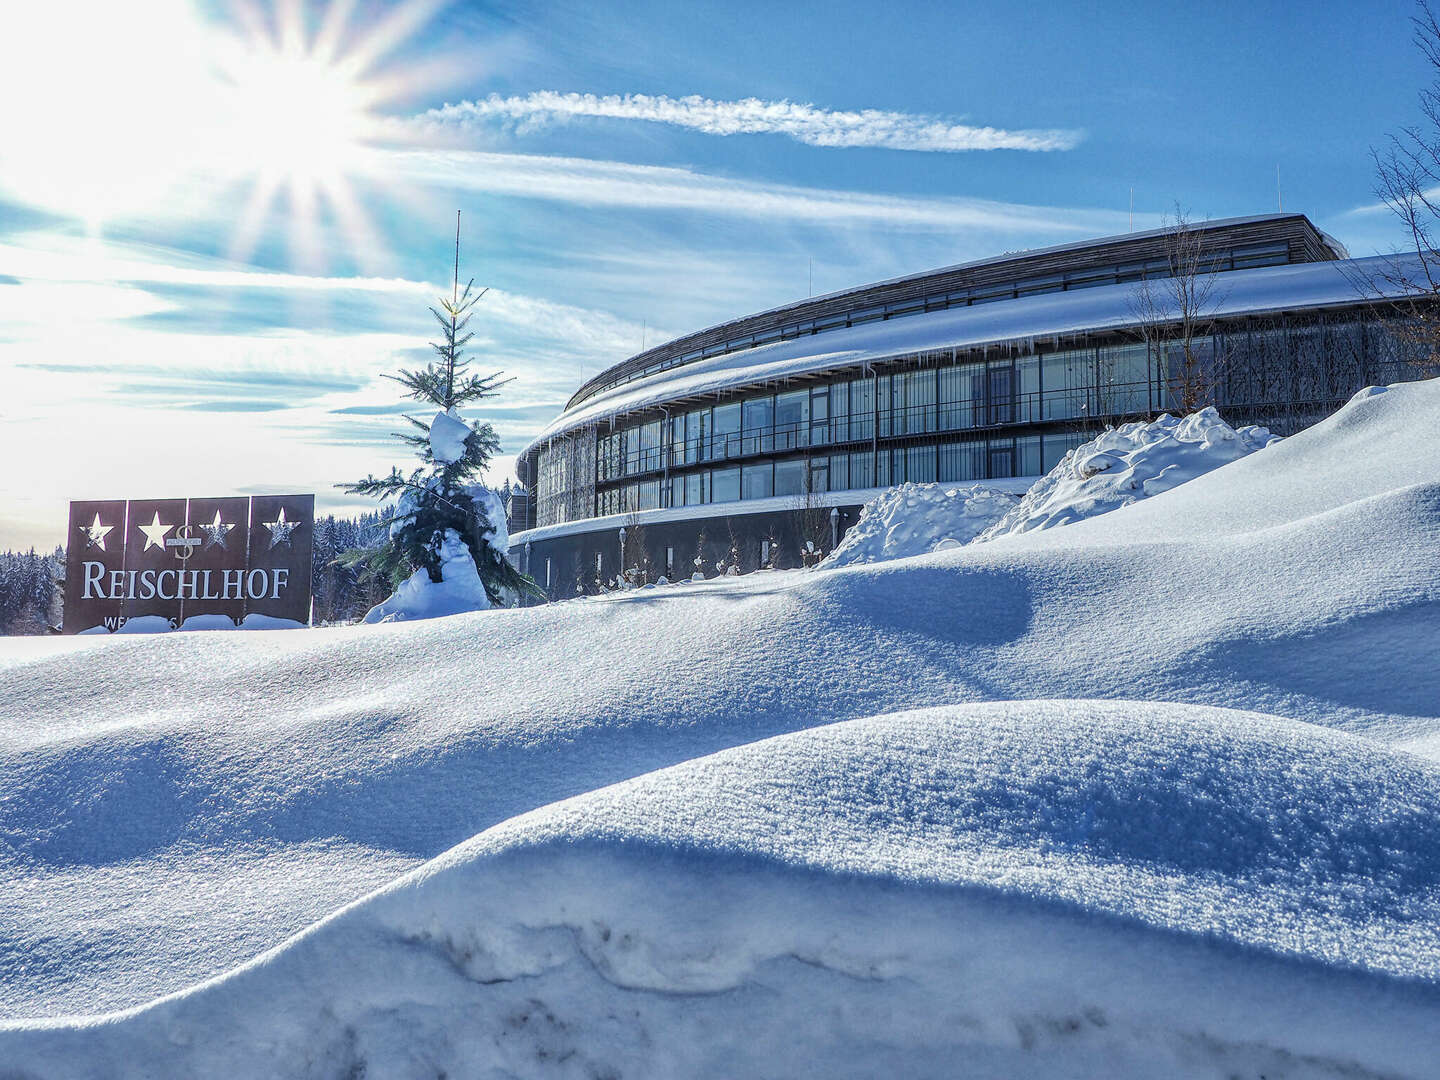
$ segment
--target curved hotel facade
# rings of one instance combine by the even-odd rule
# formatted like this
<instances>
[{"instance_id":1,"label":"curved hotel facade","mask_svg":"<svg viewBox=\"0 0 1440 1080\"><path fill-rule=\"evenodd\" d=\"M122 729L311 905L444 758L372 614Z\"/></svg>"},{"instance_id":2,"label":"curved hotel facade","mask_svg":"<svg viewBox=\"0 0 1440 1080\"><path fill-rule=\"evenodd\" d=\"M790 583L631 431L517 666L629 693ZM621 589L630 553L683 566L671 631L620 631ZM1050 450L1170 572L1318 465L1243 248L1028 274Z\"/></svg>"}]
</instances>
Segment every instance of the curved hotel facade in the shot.
<instances>
[{"instance_id":1,"label":"curved hotel facade","mask_svg":"<svg viewBox=\"0 0 1440 1080\"><path fill-rule=\"evenodd\" d=\"M1179 326L1163 326L1137 297L1164 297L1177 260L1177 232L1157 230L1003 256L849 289L740 318L653 347L606 370L578 389L561 414L520 452L516 470L531 494L512 530L510 557L555 599L594 589L626 567L643 567L649 576L690 577L697 562L713 577L716 564L795 566L807 544L828 549L877 489L907 481L978 482L1019 491L1106 425L1180 409ZM1378 300L1376 260L1355 260L1302 214L1221 220L1192 226L1185 235L1208 291L1190 353L1205 368L1208 396L1232 424L1261 423L1284 435L1323 418L1362 386L1416 376L1404 335L1394 333L1395 309Z\"/></svg>"}]
</instances>

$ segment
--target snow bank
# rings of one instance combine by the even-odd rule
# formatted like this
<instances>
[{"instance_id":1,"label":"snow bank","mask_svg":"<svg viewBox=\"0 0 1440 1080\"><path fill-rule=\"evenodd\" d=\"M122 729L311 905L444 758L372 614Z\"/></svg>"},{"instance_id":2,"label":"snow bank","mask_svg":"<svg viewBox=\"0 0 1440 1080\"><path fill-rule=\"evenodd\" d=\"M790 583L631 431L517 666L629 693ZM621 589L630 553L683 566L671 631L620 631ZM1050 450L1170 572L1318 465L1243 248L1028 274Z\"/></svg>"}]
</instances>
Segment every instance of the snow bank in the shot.
<instances>
[{"instance_id":1,"label":"snow bank","mask_svg":"<svg viewBox=\"0 0 1440 1080\"><path fill-rule=\"evenodd\" d=\"M532 1055L510 1073L583 1072L583 1048L566 1030L599 1039L581 1007L608 1003L617 1029L639 1008L644 1028L692 1035L712 1055L730 1030L741 1076L772 1015L790 1024L792 1041L819 1055L839 1027L857 1026L853 1071L888 1072L861 1044L881 1023L918 1049L897 1075L925 1075L924 1047L967 1036L971 1018L1007 1046L1064 1044L1156 1055L1151 1075L1187 1075L1213 1046L1176 1018L1190 1003L1225 1047L1248 1029L1262 1048L1292 1024L1280 1058L1227 1058L1240 1074L1306 1075L1331 1054L1326 1027L1375 1072L1415 1073L1401 1056L1429 1038L1404 1017L1437 983L1417 920L1434 918L1410 837L1433 847L1430 767L1406 754L1440 755L1440 382L1373 393L1308 431L1111 514L907 560L633 591L582 603L299 634L193 634L0 642L0 1014L29 1019L132 1007L218 975L481 832L558 801L620 838L588 860L592 834L491 833L472 849L470 926L501 928L467 959L464 919L415 878L245 972L229 1047L178 1043L197 1029L165 1003L147 1019L0 1034L0 1061L46 1077L107 1052L153 1054L159 1076L188 1054L267 1053L256 1031L324 1074L363 1054L372 1075L406 1075L377 1051L405 1024L443 1061L510 1044ZM842 781L853 766L877 869L780 857L753 837L825 836L833 818L721 816L697 772L680 775L697 800L664 804L675 829L664 844L587 792L769 737L907 709L1005 699L1145 699L1129 716L1135 751L1080 706L1046 706L1056 739L1074 722L1104 750L1023 751L1003 730L1010 712L967 713L1005 752L956 789L982 820L986 799L1003 808L973 865L1002 868L983 881L940 874L960 810L933 819L929 800L951 783L891 762L911 737L876 720L859 759L838 744L799 741L806 765L768 773L769 756L742 761L757 797L858 798ZM612 977L630 954L683 973L688 939L745 974L734 991L670 1000L618 992ZM976 1075L1109 1076L1097 1059L1018 1058L976 1049ZM1264 752L1210 715L1166 713L1165 702L1255 711L1355 735L1354 740L1262 719ZM514 957L554 956L555 966L487 988L464 973L509 962L504 927L515 926ZM655 953L585 953L580 925L667 940ZM1011 783L1047 825L1026 850L1057 875L1045 885L1004 853L1026 846ZM931 1005L903 979L870 978L892 952L948 995ZM1220 986L1254 1025L1174 996ZM1201 855L1200 803L1228 816L1213 851ZM915 876L882 865L900 835L916 845ZM810 981L833 978L849 988L819 997L836 1007L803 1012ZM1341 790L1357 776L1356 798L1381 808L1368 835ZM945 949L973 993L922 966ZM830 965L822 943L856 950L862 966ZM1092 1031L1065 1000L1117 1018ZM1176 743L1155 717L1194 728L1193 741ZM1340 985L1357 1021L1333 1018ZM524 1004L533 986L559 1024ZM709 817L737 844L704 838ZM983 759L964 741L943 759ZM1397 943L1389 961L1366 925ZM1178 1044L1199 1056L1170 1069ZM694 1073L681 1049L671 1076ZM1148 1025L1146 1002L1171 1002ZM1132 780L1105 771L1116 754ZM487 855L497 834L517 844Z\"/></svg>"},{"instance_id":2,"label":"snow bank","mask_svg":"<svg viewBox=\"0 0 1440 1080\"><path fill-rule=\"evenodd\" d=\"M979 541L1067 524L1114 510L1168 490L1281 440L1264 428L1255 426L1230 427L1211 406L1180 419L1166 414L1152 422L1135 422L1111 429L1070 452L1044 477L1036 482L1018 504L977 536Z\"/></svg>"},{"instance_id":3,"label":"snow bank","mask_svg":"<svg viewBox=\"0 0 1440 1080\"><path fill-rule=\"evenodd\" d=\"M948 708L851 721L736 748L527 814L495 828L228 978L110 1022L0 1031L4 1059L27 1075L200 1076L952 1077L958 1060L973 1077L1429 1076L1440 1052L1440 896L1440 766L1311 725L1203 707L1123 702L1027 702Z\"/></svg>"},{"instance_id":4,"label":"snow bank","mask_svg":"<svg viewBox=\"0 0 1440 1080\"><path fill-rule=\"evenodd\" d=\"M980 485L958 486L939 484L906 483L886 491L863 506L859 520L820 565L827 568L897 559L967 543L1014 508L1019 500L1014 494Z\"/></svg>"},{"instance_id":5,"label":"snow bank","mask_svg":"<svg viewBox=\"0 0 1440 1080\"><path fill-rule=\"evenodd\" d=\"M363 618L363 623L375 623L425 619L488 609L489 601L470 551L457 532L447 529L441 545L441 582L433 582L425 567L416 571L400 585L390 597L370 609Z\"/></svg>"}]
</instances>

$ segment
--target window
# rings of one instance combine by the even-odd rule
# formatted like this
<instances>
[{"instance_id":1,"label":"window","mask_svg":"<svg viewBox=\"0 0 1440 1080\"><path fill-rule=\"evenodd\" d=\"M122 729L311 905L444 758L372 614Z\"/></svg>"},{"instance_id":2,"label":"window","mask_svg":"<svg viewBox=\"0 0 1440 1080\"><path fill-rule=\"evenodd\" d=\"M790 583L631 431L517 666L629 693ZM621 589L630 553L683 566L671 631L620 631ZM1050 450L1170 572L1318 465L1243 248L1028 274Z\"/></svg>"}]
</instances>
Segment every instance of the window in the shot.
<instances>
[{"instance_id":1,"label":"window","mask_svg":"<svg viewBox=\"0 0 1440 1080\"><path fill-rule=\"evenodd\" d=\"M714 469L711 474L711 501L716 503L740 500L741 495L741 485L740 470L737 466L723 469Z\"/></svg>"},{"instance_id":2,"label":"window","mask_svg":"<svg viewBox=\"0 0 1440 1080\"><path fill-rule=\"evenodd\" d=\"M992 443L989 448L988 456L989 472L989 478L1006 478L1014 475L1014 449L1007 439L1004 443Z\"/></svg>"},{"instance_id":3,"label":"window","mask_svg":"<svg viewBox=\"0 0 1440 1080\"><path fill-rule=\"evenodd\" d=\"M717 406L713 409L711 443L711 459L723 459L736 456L740 453L740 441L741 407L738 402L727 405Z\"/></svg>"},{"instance_id":4,"label":"window","mask_svg":"<svg viewBox=\"0 0 1440 1080\"><path fill-rule=\"evenodd\" d=\"M849 440L871 439L874 433L875 381L870 379L857 379L850 383L850 411Z\"/></svg>"},{"instance_id":5,"label":"window","mask_svg":"<svg viewBox=\"0 0 1440 1080\"><path fill-rule=\"evenodd\" d=\"M803 493L805 478L805 460L794 460L775 462L774 473L773 494L778 495L798 495Z\"/></svg>"},{"instance_id":6,"label":"window","mask_svg":"<svg viewBox=\"0 0 1440 1080\"><path fill-rule=\"evenodd\" d=\"M667 577L673 576L675 564L675 554L673 546L667 546L666 551L665 573Z\"/></svg>"},{"instance_id":7,"label":"window","mask_svg":"<svg viewBox=\"0 0 1440 1080\"><path fill-rule=\"evenodd\" d=\"M939 449L939 478L940 482L971 481L984 478L984 454L987 444L982 440L968 442L944 444Z\"/></svg>"},{"instance_id":8,"label":"window","mask_svg":"<svg viewBox=\"0 0 1440 1080\"><path fill-rule=\"evenodd\" d=\"M809 475L809 492L822 493L829 491L829 458L825 457L815 458L808 461Z\"/></svg>"},{"instance_id":9,"label":"window","mask_svg":"<svg viewBox=\"0 0 1440 1080\"><path fill-rule=\"evenodd\" d=\"M981 419L978 410L983 404L983 364L963 364L939 370L939 427L950 430L977 426Z\"/></svg>"},{"instance_id":10,"label":"window","mask_svg":"<svg viewBox=\"0 0 1440 1080\"><path fill-rule=\"evenodd\" d=\"M1056 466L1068 451L1088 441L1093 436L1080 432L1068 432L1059 434L1043 436L1042 470L1047 473Z\"/></svg>"},{"instance_id":11,"label":"window","mask_svg":"<svg viewBox=\"0 0 1440 1080\"><path fill-rule=\"evenodd\" d=\"M806 445L809 425L810 394L808 390L800 390L777 395L775 399L774 412L775 442L776 449L784 450Z\"/></svg>"},{"instance_id":12,"label":"window","mask_svg":"<svg viewBox=\"0 0 1440 1080\"><path fill-rule=\"evenodd\" d=\"M597 581L603 578L602 552L596 552L595 559L595 574Z\"/></svg>"},{"instance_id":13,"label":"window","mask_svg":"<svg viewBox=\"0 0 1440 1080\"><path fill-rule=\"evenodd\" d=\"M552 560L548 556L545 561L545 586L546 590L550 590L552 583Z\"/></svg>"},{"instance_id":14,"label":"window","mask_svg":"<svg viewBox=\"0 0 1440 1080\"><path fill-rule=\"evenodd\" d=\"M773 398L766 397L747 400L743 404L743 415L744 453L771 452L774 448L774 411Z\"/></svg>"},{"instance_id":15,"label":"window","mask_svg":"<svg viewBox=\"0 0 1440 1080\"><path fill-rule=\"evenodd\" d=\"M693 464L702 459L702 449L707 434L709 414L709 409L688 413L685 418L684 445L684 464Z\"/></svg>"},{"instance_id":16,"label":"window","mask_svg":"<svg viewBox=\"0 0 1440 1080\"><path fill-rule=\"evenodd\" d=\"M700 471L688 475L683 478L684 488L684 499L685 505L696 505L710 501L708 488L709 472Z\"/></svg>"},{"instance_id":17,"label":"window","mask_svg":"<svg viewBox=\"0 0 1440 1080\"><path fill-rule=\"evenodd\" d=\"M748 500L769 497L772 493L772 465L768 462L744 466L742 473L742 485L741 498Z\"/></svg>"},{"instance_id":18,"label":"window","mask_svg":"<svg viewBox=\"0 0 1440 1080\"><path fill-rule=\"evenodd\" d=\"M1094 358L1092 350L1082 349L1045 354L1042 360L1043 418L1049 420L1089 416L1091 412L1090 393L1094 383Z\"/></svg>"},{"instance_id":19,"label":"window","mask_svg":"<svg viewBox=\"0 0 1440 1080\"><path fill-rule=\"evenodd\" d=\"M1149 410L1150 396L1149 348L1144 344L1129 344L1120 346L1104 347L1098 350L1097 414L1101 416L1121 415Z\"/></svg>"},{"instance_id":20,"label":"window","mask_svg":"<svg viewBox=\"0 0 1440 1080\"><path fill-rule=\"evenodd\" d=\"M931 483L936 481L936 448L932 445L909 447L904 450L905 458L905 472L904 479L910 482Z\"/></svg>"},{"instance_id":21,"label":"window","mask_svg":"<svg viewBox=\"0 0 1440 1080\"><path fill-rule=\"evenodd\" d=\"M843 442L849 440L850 400L850 383L838 383L829 387L830 422L829 427L830 441L835 442Z\"/></svg>"},{"instance_id":22,"label":"window","mask_svg":"<svg viewBox=\"0 0 1440 1080\"><path fill-rule=\"evenodd\" d=\"M1009 361L999 364L992 364L988 370L989 414L989 424L996 425L1013 423L1015 419L1015 369Z\"/></svg>"},{"instance_id":23,"label":"window","mask_svg":"<svg viewBox=\"0 0 1440 1080\"><path fill-rule=\"evenodd\" d=\"M846 454L833 454L829 460L829 490L836 491L846 490L850 488L850 456Z\"/></svg>"},{"instance_id":24,"label":"window","mask_svg":"<svg viewBox=\"0 0 1440 1080\"><path fill-rule=\"evenodd\" d=\"M829 387L819 387L812 390L809 403L810 416L809 431L809 445L823 445L829 441Z\"/></svg>"},{"instance_id":25,"label":"window","mask_svg":"<svg viewBox=\"0 0 1440 1080\"><path fill-rule=\"evenodd\" d=\"M864 489L876 486L874 475L874 458L869 450L849 454L849 476L851 489Z\"/></svg>"},{"instance_id":26,"label":"window","mask_svg":"<svg viewBox=\"0 0 1440 1080\"><path fill-rule=\"evenodd\" d=\"M637 430L639 443L639 459L637 465L637 471L650 471L661 467L660 444L661 422L657 420L640 426Z\"/></svg>"},{"instance_id":27,"label":"window","mask_svg":"<svg viewBox=\"0 0 1440 1080\"><path fill-rule=\"evenodd\" d=\"M1038 355L1032 354L1016 359L1015 364L1016 386L1015 417L1016 422L1032 422L1040 419L1040 363Z\"/></svg>"},{"instance_id":28,"label":"window","mask_svg":"<svg viewBox=\"0 0 1440 1080\"><path fill-rule=\"evenodd\" d=\"M669 507L679 507L686 505L685 494L685 486L686 478L682 476L671 476L669 487Z\"/></svg>"},{"instance_id":29,"label":"window","mask_svg":"<svg viewBox=\"0 0 1440 1080\"><path fill-rule=\"evenodd\" d=\"M1016 475L1029 477L1041 475L1043 471L1041 456L1041 440L1039 436L1016 437L1015 443L1016 451Z\"/></svg>"},{"instance_id":30,"label":"window","mask_svg":"<svg viewBox=\"0 0 1440 1080\"><path fill-rule=\"evenodd\" d=\"M655 509L660 506L660 490L661 482L657 480L643 481L638 485L636 509L640 510Z\"/></svg>"}]
</instances>

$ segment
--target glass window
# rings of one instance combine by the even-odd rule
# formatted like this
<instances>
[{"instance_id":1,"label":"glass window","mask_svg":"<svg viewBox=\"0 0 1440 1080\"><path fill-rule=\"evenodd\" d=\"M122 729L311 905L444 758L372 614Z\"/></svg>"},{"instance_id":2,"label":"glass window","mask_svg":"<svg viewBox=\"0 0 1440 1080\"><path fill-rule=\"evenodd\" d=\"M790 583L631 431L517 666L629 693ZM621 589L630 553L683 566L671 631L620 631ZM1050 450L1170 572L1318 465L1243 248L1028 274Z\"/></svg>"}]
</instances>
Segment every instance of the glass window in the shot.
<instances>
[{"instance_id":1,"label":"glass window","mask_svg":"<svg viewBox=\"0 0 1440 1080\"><path fill-rule=\"evenodd\" d=\"M849 440L872 439L874 430L874 406L875 384L873 379L859 379L850 383L850 409Z\"/></svg>"},{"instance_id":2,"label":"glass window","mask_svg":"<svg viewBox=\"0 0 1440 1080\"><path fill-rule=\"evenodd\" d=\"M830 490L829 481L829 458L822 457L816 459L812 459L808 462L809 472L809 482L808 491L816 493L823 493Z\"/></svg>"},{"instance_id":3,"label":"glass window","mask_svg":"<svg viewBox=\"0 0 1440 1080\"><path fill-rule=\"evenodd\" d=\"M708 495L708 484L709 474L702 470L688 475L683 478L685 492L684 496L686 505L696 505L710 501Z\"/></svg>"},{"instance_id":4,"label":"glass window","mask_svg":"<svg viewBox=\"0 0 1440 1080\"><path fill-rule=\"evenodd\" d=\"M638 430L640 457L637 468L642 471L657 469L661 467L660 450L661 422L657 420L640 426Z\"/></svg>"},{"instance_id":5,"label":"glass window","mask_svg":"<svg viewBox=\"0 0 1440 1080\"><path fill-rule=\"evenodd\" d=\"M849 454L849 488L854 489L863 489L876 487L874 477L874 458L869 450Z\"/></svg>"},{"instance_id":6,"label":"glass window","mask_svg":"<svg viewBox=\"0 0 1440 1080\"><path fill-rule=\"evenodd\" d=\"M971 481L984 478L984 454L987 444L984 440L974 440L969 442L944 444L940 447L939 460L939 478L940 482Z\"/></svg>"},{"instance_id":7,"label":"glass window","mask_svg":"<svg viewBox=\"0 0 1440 1080\"><path fill-rule=\"evenodd\" d=\"M1047 473L1059 463L1068 451L1090 440L1094 436L1083 432L1067 432L1059 434L1045 435L1043 439L1042 469Z\"/></svg>"},{"instance_id":8,"label":"glass window","mask_svg":"<svg viewBox=\"0 0 1440 1080\"><path fill-rule=\"evenodd\" d=\"M1041 441L1039 436L1016 437L1015 443L1016 449L1016 476L1037 476L1042 474Z\"/></svg>"},{"instance_id":9,"label":"glass window","mask_svg":"<svg viewBox=\"0 0 1440 1080\"><path fill-rule=\"evenodd\" d=\"M905 448L905 480L918 483L932 483L936 481L936 448L932 445Z\"/></svg>"},{"instance_id":10,"label":"glass window","mask_svg":"<svg viewBox=\"0 0 1440 1080\"><path fill-rule=\"evenodd\" d=\"M669 505L673 507L677 507L685 505L685 477L676 475L670 478L670 496Z\"/></svg>"},{"instance_id":11,"label":"glass window","mask_svg":"<svg viewBox=\"0 0 1440 1080\"><path fill-rule=\"evenodd\" d=\"M984 398L984 366L980 364L964 364L939 370L939 427L949 430L973 427L981 423Z\"/></svg>"},{"instance_id":12,"label":"glass window","mask_svg":"<svg viewBox=\"0 0 1440 1080\"><path fill-rule=\"evenodd\" d=\"M807 444L810 413L810 394L808 390L799 390L776 395L774 409L775 447L780 450L796 448Z\"/></svg>"},{"instance_id":13,"label":"glass window","mask_svg":"<svg viewBox=\"0 0 1440 1080\"><path fill-rule=\"evenodd\" d=\"M1045 355L1042 360L1043 419L1066 419L1091 415L1090 393L1095 381L1093 351L1088 349L1062 351Z\"/></svg>"},{"instance_id":14,"label":"glass window","mask_svg":"<svg viewBox=\"0 0 1440 1080\"><path fill-rule=\"evenodd\" d=\"M835 491L846 490L851 487L850 481L849 454L833 454L829 460L829 490Z\"/></svg>"},{"instance_id":15,"label":"glass window","mask_svg":"<svg viewBox=\"0 0 1440 1080\"><path fill-rule=\"evenodd\" d=\"M693 465L703 457L701 449L707 432L709 409L688 413L685 418L684 447L684 463Z\"/></svg>"},{"instance_id":16,"label":"glass window","mask_svg":"<svg viewBox=\"0 0 1440 1080\"><path fill-rule=\"evenodd\" d=\"M774 447L774 406L772 397L766 397L747 400L743 404L744 453L771 452Z\"/></svg>"},{"instance_id":17,"label":"glass window","mask_svg":"<svg viewBox=\"0 0 1440 1080\"><path fill-rule=\"evenodd\" d=\"M1032 354L1017 359L1015 363L1016 379L1016 401L1015 405L1016 421L1024 423L1036 421L1041 418L1040 405L1040 361L1037 355Z\"/></svg>"},{"instance_id":18,"label":"glass window","mask_svg":"<svg viewBox=\"0 0 1440 1080\"><path fill-rule=\"evenodd\" d=\"M743 466L742 473L742 485L741 498L747 500L769 497L772 493L772 464L767 462Z\"/></svg>"},{"instance_id":19,"label":"glass window","mask_svg":"<svg viewBox=\"0 0 1440 1080\"><path fill-rule=\"evenodd\" d=\"M991 442L988 453L989 478L1006 478L1014 475L1014 452L1011 440Z\"/></svg>"},{"instance_id":20,"label":"glass window","mask_svg":"<svg viewBox=\"0 0 1440 1080\"><path fill-rule=\"evenodd\" d=\"M809 405L810 410L809 441L810 445L823 445L829 441L829 387L820 387L812 389Z\"/></svg>"},{"instance_id":21,"label":"glass window","mask_svg":"<svg viewBox=\"0 0 1440 1080\"><path fill-rule=\"evenodd\" d=\"M721 459L737 456L740 452L740 439L741 407L738 402L714 407L712 420L713 426L711 441L713 459Z\"/></svg>"},{"instance_id":22,"label":"glass window","mask_svg":"<svg viewBox=\"0 0 1440 1080\"><path fill-rule=\"evenodd\" d=\"M1150 393L1149 348L1142 343L1099 348L1097 370L1098 378L1096 407L1098 416L1115 416L1147 411L1150 406Z\"/></svg>"},{"instance_id":23,"label":"glass window","mask_svg":"<svg viewBox=\"0 0 1440 1080\"><path fill-rule=\"evenodd\" d=\"M895 375L888 380L890 385L890 431L894 434L910 434L934 431L936 421L936 373L932 370L922 370ZM884 419L882 413L882 434L885 434Z\"/></svg>"},{"instance_id":24,"label":"glass window","mask_svg":"<svg viewBox=\"0 0 1440 1080\"><path fill-rule=\"evenodd\" d=\"M638 486L638 500L636 504L636 509L643 510L659 508L660 502L660 491L661 483L658 479L641 482Z\"/></svg>"},{"instance_id":25,"label":"glass window","mask_svg":"<svg viewBox=\"0 0 1440 1080\"><path fill-rule=\"evenodd\" d=\"M805 461L801 459L776 462L774 466L774 481L773 494L778 495L798 495L803 493L805 478Z\"/></svg>"},{"instance_id":26,"label":"glass window","mask_svg":"<svg viewBox=\"0 0 1440 1080\"><path fill-rule=\"evenodd\" d=\"M849 439L850 383L839 383L830 386L830 437L832 442L843 442Z\"/></svg>"},{"instance_id":27,"label":"glass window","mask_svg":"<svg viewBox=\"0 0 1440 1080\"><path fill-rule=\"evenodd\" d=\"M716 469L711 472L711 501L716 503L740 500L741 495L741 486L740 469L735 467Z\"/></svg>"}]
</instances>

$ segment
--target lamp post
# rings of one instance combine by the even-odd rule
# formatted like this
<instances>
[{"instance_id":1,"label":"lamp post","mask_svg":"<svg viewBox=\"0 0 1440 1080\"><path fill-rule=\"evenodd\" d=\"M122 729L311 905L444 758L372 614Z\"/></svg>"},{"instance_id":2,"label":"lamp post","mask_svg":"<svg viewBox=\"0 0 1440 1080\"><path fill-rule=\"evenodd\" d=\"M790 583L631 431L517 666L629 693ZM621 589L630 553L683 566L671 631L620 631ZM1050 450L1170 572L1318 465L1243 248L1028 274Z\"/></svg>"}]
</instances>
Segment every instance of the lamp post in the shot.
<instances>
[{"instance_id":1,"label":"lamp post","mask_svg":"<svg viewBox=\"0 0 1440 1080\"><path fill-rule=\"evenodd\" d=\"M617 588L624 582L625 541L626 537L626 529L622 526L618 529L619 541L619 559L617 575Z\"/></svg>"},{"instance_id":2,"label":"lamp post","mask_svg":"<svg viewBox=\"0 0 1440 1080\"><path fill-rule=\"evenodd\" d=\"M832 507L829 517L830 521L831 535L832 542L831 547L832 552L838 545L838 530L839 514L838 507Z\"/></svg>"}]
</instances>

